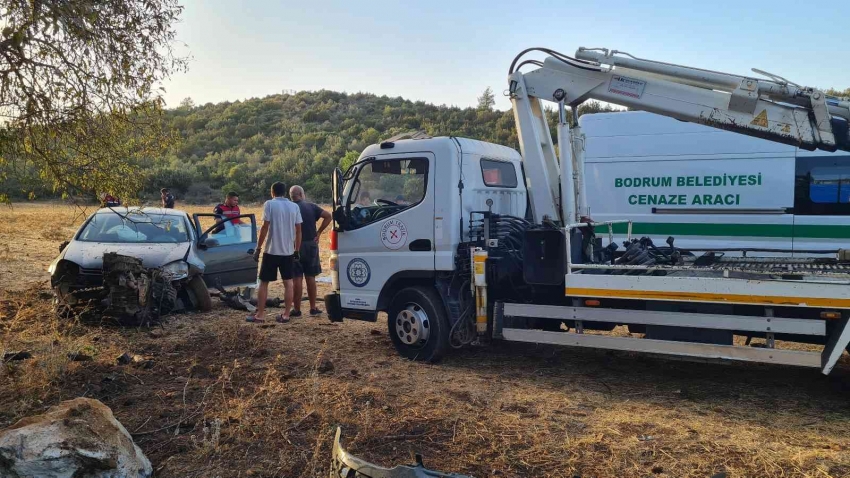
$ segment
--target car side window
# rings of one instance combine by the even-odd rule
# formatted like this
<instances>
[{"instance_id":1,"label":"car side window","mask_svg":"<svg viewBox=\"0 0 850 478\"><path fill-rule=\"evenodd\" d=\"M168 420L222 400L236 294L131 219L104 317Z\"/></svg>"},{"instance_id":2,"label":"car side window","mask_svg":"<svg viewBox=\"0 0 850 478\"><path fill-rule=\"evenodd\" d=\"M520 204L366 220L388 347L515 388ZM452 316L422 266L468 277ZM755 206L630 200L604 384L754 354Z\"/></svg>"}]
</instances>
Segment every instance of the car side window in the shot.
<instances>
[{"instance_id":1,"label":"car side window","mask_svg":"<svg viewBox=\"0 0 850 478\"><path fill-rule=\"evenodd\" d=\"M245 217L237 219L223 219L214 215L204 215L198 217L200 229L198 233L202 234L209 229L209 231L203 239L206 245L210 247L226 245L241 244L248 244L254 241L254 231L252 227L252 218Z\"/></svg>"}]
</instances>

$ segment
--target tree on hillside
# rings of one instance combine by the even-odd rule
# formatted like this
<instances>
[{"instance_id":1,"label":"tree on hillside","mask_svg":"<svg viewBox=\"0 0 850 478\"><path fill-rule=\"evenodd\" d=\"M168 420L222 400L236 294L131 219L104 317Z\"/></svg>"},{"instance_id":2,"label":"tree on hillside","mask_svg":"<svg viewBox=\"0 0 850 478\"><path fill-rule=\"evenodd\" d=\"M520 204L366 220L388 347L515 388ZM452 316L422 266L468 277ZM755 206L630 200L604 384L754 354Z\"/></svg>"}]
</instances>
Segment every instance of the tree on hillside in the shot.
<instances>
[{"instance_id":1,"label":"tree on hillside","mask_svg":"<svg viewBox=\"0 0 850 478\"><path fill-rule=\"evenodd\" d=\"M492 110L495 105L495 100L493 92L491 88L487 87L480 97L477 98L478 103L477 110L484 110L488 111Z\"/></svg>"},{"instance_id":2,"label":"tree on hillside","mask_svg":"<svg viewBox=\"0 0 850 478\"><path fill-rule=\"evenodd\" d=\"M179 107L185 109L190 109L194 107L195 107L194 101L193 101L191 97L187 97L182 100L181 101Z\"/></svg>"},{"instance_id":3,"label":"tree on hillside","mask_svg":"<svg viewBox=\"0 0 850 478\"><path fill-rule=\"evenodd\" d=\"M359 157L359 153L355 151L348 151L345 155L340 161L339 166L343 173L347 171L357 160Z\"/></svg>"},{"instance_id":4,"label":"tree on hillside","mask_svg":"<svg viewBox=\"0 0 850 478\"><path fill-rule=\"evenodd\" d=\"M186 67L186 59L173 54L174 26L182 10L176 0L6 0L0 7L0 108L0 183L12 182L26 188L39 183L58 193L76 194L107 190L126 197L134 192L138 182L133 180L133 157L152 155L161 149L166 138L158 121L162 104L157 85L173 73Z\"/></svg>"},{"instance_id":5,"label":"tree on hillside","mask_svg":"<svg viewBox=\"0 0 850 478\"><path fill-rule=\"evenodd\" d=\"M850 98L850 88L848 88L842 91L843 90L839 90L831 88L826 91L826 94L834 96L849 98Z\"/></svg>"}]
</instances>

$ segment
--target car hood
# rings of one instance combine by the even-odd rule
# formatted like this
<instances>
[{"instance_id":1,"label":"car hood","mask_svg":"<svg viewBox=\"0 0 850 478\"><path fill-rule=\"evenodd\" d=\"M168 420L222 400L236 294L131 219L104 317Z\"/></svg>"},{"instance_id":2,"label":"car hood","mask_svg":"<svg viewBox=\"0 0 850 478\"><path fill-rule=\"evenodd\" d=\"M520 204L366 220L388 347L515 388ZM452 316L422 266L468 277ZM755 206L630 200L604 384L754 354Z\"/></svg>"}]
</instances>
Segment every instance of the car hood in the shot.
<instances>
[{"instance_id":1,"label":"car hood","mask_svg":"<svg viewBox=\"0 0 850 478\"><path fill-rule=\"evenodd\" d=\"M181 260L186 256L187 249L191 248L191 243L187 242L181 243L149 244L142 243L122 244L112 243L73 241L64 250L64 259L75 263L84 268L91 269L98 269L102 268L104 252L113 252L141 259L145 268L150 268L162 266L174 261ZM193 262L192 251L188 262Z\"/></svg>"}]
</instances>

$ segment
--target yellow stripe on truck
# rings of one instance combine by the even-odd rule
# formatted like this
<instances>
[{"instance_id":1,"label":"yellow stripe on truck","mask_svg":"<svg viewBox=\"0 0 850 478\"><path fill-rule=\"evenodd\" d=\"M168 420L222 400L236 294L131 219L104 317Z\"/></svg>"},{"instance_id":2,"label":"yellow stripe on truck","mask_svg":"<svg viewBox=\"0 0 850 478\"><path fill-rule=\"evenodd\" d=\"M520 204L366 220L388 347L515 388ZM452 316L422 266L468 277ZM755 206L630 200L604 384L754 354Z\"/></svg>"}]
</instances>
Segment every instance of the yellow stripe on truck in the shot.
<instances>
[{"instance_id":1,"label":"yellow stripe on truck","mask_svg":"<svg viewBox=\"0 0 850 478\"><path fill-rule=\"evenodd\" d=\"M572 297L588 297L679 301L753 304L835 308L850 309L850 299L772 296L759 296L739 294L728 294L664 291L575 288L567 287L565 291L566 295Z\"/></svg>"}]
</instances>

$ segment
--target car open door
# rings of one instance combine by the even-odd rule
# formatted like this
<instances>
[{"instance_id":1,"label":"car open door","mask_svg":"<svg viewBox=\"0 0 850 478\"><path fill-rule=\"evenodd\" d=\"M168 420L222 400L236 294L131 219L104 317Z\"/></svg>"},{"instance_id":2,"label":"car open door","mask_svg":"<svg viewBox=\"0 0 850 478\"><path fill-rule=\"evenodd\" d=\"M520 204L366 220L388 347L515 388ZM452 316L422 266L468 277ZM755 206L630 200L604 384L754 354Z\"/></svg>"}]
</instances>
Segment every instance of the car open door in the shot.
<instances>
[{"instance_id":1,"label":"car open door","mask_svg":"<svg viewBox=\"0 0 850 478\"><path fill-rule=\"evenodd\" d=\"M249 214L223 220L221 216L214 214L192 214L198 237L198 253L205 265L204 280L210 289L219 285L227 287L257 285L257 263L253 259L253 254L257 246L257 232L255 215Z\"/></svg>"}]
</instances>

